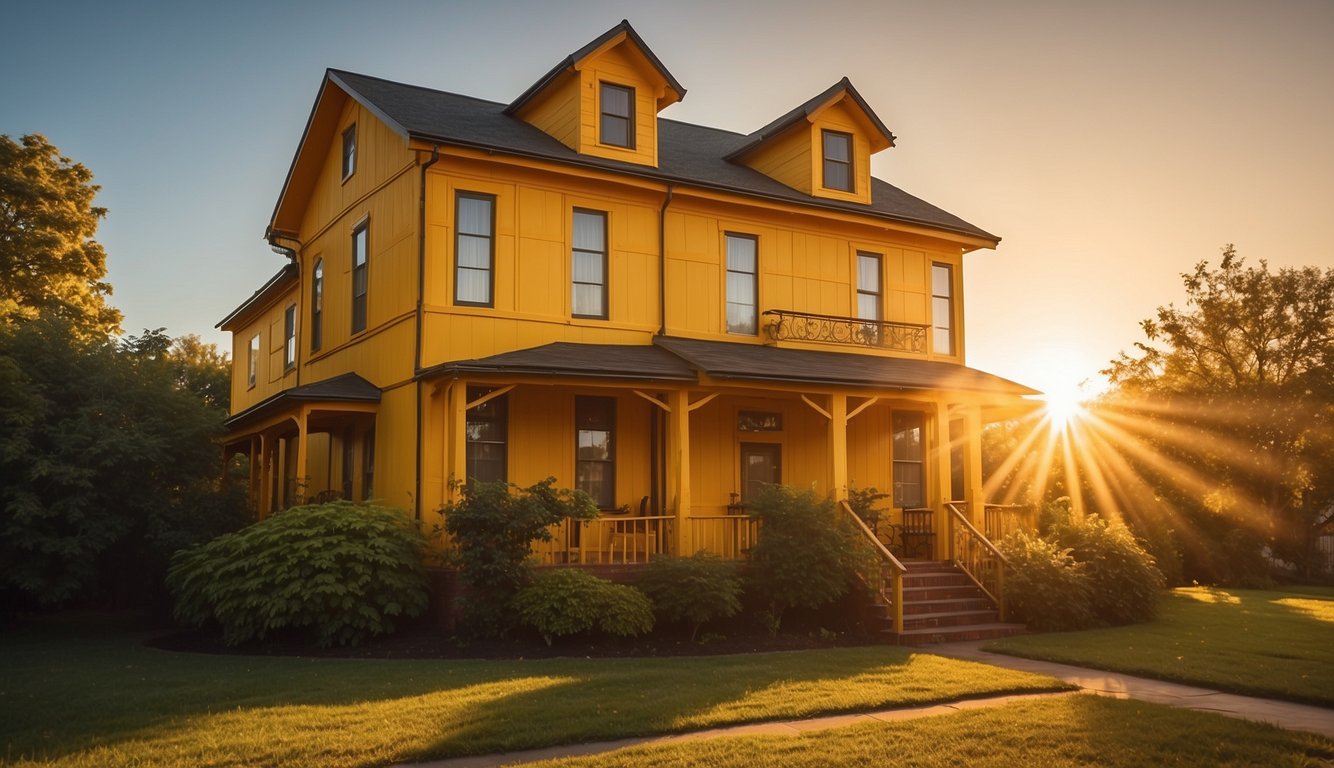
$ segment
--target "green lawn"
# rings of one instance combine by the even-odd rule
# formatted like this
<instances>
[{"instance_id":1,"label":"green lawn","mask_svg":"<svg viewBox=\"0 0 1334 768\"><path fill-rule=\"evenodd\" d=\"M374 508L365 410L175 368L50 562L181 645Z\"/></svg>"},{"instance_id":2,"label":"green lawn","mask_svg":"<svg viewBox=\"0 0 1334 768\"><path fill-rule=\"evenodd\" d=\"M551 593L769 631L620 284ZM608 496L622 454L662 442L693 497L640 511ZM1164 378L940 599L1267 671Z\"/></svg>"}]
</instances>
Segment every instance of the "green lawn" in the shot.
<instances>
[{"instance_id":1,"label":"green lawn","mask_svg":"<svg viewBox=\"0 0 1334 768\"><path fill-rule=\"evenodd\" d=\"M1230 590L1195 587L1173 590L1162 602L1159 619L1149 623L1108 629L1007 638L990 644L985 649L1019 656L1061 662L1204 686L1228 691L1334 707L1334 588L1303 588L1291 591Z\"/></svg>"},{"instance_id":2,"label":"green lawn","mask_svg":"<svg viewBox=\"0 0 1334 768\"><path fill-rule=\"evenodd\" d=\"M302 765L363 766L694 729L716 725L943 701L995 693L1062 689L1060 681L881 646L742 656L659 659L568 659L497 661L396 661L220 656L166 652L143 647L134 633L101 617L82 616L43 621L0 636L0 760L20 764L34 761L65 765Z\"/></svg>"},{"instance_id":3,"label":"green lawn","mask_svg":"<svg viewBox=\"0 0 1334 768\"><path fill-rule=\"evenodd\" d=\"M789 768L861 766L911 766L915 768L1009 768L1013 766L1139 768L1146 766L1328 766L1334 759L1334 743L1322 738L1214 715L1173 709L1164 706L1083 695L1015 702L999 707L899 722L867 724L794 736L734 737L623 749L612 753L540 763L545 768L596 766L600 768L653 768L657 766L739 768L760 765L779 765Z\"/></svg>"}]
</instances>

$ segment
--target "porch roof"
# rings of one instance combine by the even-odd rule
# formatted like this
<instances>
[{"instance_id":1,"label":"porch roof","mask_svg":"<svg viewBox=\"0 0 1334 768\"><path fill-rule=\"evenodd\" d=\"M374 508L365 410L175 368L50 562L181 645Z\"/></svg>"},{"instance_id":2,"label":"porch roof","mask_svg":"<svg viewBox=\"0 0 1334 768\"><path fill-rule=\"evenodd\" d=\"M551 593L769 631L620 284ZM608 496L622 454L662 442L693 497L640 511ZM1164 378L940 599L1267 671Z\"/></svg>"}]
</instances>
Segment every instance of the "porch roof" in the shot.
<instances>
[{"instance_id":1,"label":"porch roof","mask_svg":"<svg viewBox=\"0 0 1334 768\"><path fill-rule=\"evenodd\" d=\"M355 373L347 373L331 378L282 391L230 417L224 424L230 430L248 422L279 410L289 403L304 402L380 402L382 390Z\"/></svg>"},{"instance_id":2,"label":"porch roof","mask_svg":"<svg viewBox=\"0 0 1334 768\"><path fill-rule=\"evenodd\" d=\"M520 373L544 375L561 375L606 378L691 381L697 380L696 371L680 358L655 347L646 345L589 344L565 342L554 342L542 346L503 353L483 358L449 362L423 370L419 376L425 378L454 373Z\"/></svg>"},{"instance_id":3,"label":"porch roof","mask_svg":"<svg viewBox=\"0 0 1334 768\"><path fill-rule=\"evenodd\" d=\"M1041 392L989 373L959 365L941 362L811 350L780 348L764 345L729 343L670 337L655 337L654 344L681 358L698 371L715 378L801 383L811 383L921 390L957 390L1009 395L1035 395Z\"/></svg>"}]
</instances>

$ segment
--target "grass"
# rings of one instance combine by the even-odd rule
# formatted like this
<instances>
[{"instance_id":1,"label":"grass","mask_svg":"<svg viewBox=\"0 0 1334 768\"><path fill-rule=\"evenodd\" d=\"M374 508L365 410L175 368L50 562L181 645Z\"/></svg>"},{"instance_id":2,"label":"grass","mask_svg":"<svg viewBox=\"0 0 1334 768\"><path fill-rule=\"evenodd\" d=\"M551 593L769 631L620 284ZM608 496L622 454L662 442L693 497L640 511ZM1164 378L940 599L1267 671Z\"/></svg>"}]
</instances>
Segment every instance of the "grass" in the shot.
<instances>
[{"instance_id":1,"label":"grass","mask_svg":"<svg viewBox=\"0 0 1334 768\"><path fill-rule=\"evenodd\" d=\"M961 765L980 768L1038 765L1048 768L1097 765L1112 768L1150 766L1318 766L1334 762L1334 743L1315 735L1288 732L1269 726L1151 704L1081 695L1013 702L1000 707L907 721L868 724L795 736L733 737L629 748L606 754L538 763L544 768L648 768L661 765L727 768L760 765L780 765L793 768L894 765L921 768L950 768Z\"/></svg>"},{"instance_id":2,"label":"grass","mask_svg":"<svg viewBox=\"0 0 1334 768\"><path fill-rule=\"evenodd\" d=\"M1159 618L1150 623L1090 631L1016 637L993 642L985 648L1007 654L1066 663L1215 688L1226 691L1334 707L1334 588L1303 588L1299 591L1229 590L1195 587L1173 590L1161 604Z\"/></svg>"},{"instance_id":3,"label":"grass","mask_svg":"<svg viewBox=\"0 0 1334 768\"><path fill-rule=\"evenodd\" d=\"M561 659L498 661L397 661L226 656L174 653L143 647L133 632L102 617L77 616L38 622L0 638L0 758L8 763L82 766L153 765L287 765L365 766L687 730L718 725L928 703L1005 692L1063 690L1060 681L883 646L741 656L650 659Z\"/></svg>"}]
</instances>

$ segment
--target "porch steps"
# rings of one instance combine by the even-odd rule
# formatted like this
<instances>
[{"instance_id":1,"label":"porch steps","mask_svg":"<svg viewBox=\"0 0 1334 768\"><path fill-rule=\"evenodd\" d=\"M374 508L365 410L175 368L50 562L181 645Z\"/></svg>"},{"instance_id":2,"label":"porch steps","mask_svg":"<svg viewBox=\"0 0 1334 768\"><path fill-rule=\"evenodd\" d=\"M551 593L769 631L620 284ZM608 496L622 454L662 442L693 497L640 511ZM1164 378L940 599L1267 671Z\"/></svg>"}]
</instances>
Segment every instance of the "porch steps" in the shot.
<instances>
[{"instance_id":1,"label":"porch steps","mask_svg":"<svg viewBox=\"0 0 1334 768\"><path fill-rule=\"evenodd\" d=\"M885 605L870 605L869 623L891 642L900 645L921 645L968 640L991 639L1019 634L1025 631L1024 624L1000 623L997 609L988 597L964 573L951 563L938 561L904 561L908 571L904 576L904 631L898 635L893 632L890 607Z\"/></svg>"}]
</instances>

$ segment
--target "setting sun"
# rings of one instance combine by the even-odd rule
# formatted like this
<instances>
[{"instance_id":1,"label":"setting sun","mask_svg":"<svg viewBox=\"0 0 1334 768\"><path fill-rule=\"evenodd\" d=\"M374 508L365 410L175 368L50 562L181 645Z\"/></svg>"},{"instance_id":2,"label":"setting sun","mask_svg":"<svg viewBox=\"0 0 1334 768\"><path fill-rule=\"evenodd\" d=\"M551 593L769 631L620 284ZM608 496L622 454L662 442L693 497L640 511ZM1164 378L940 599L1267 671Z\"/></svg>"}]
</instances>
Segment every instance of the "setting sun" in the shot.
<instances>
[{"instance_id":1,"label":"setting sun","mask_svg":"<svg viewBox=\"0 0 1334 768\"><path fill-rule=\"evenodd\" d=\"M1054 387L1045 394L1044 398L1045 404L1044 409L1046 417L1050 420L1052 427L1056 429L1062 429L1083 413L1082 394L1078 386L1073 384L1062 387Z\"/></svg>"}]
</instances>

